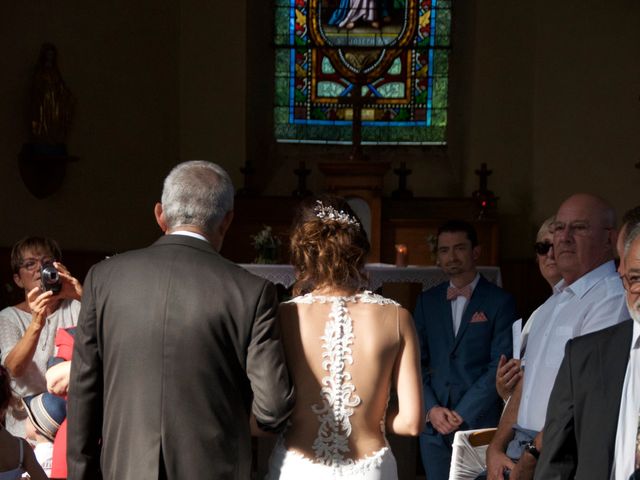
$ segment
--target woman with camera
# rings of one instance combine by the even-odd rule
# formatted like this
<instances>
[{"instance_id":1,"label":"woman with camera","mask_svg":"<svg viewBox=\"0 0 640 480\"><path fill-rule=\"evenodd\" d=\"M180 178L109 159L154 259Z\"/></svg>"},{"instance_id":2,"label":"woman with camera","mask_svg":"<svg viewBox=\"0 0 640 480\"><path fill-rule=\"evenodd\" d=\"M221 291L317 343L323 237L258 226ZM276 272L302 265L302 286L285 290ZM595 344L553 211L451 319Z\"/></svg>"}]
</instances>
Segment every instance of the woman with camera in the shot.
<instances>
[{"instance_id":1,"label":"woman with camera","mask_svg":"<svg viewBox=\"0 0 640 480\"><path fill-rule=\"evenodd\" d=\"M79 312L82 286L59 261L61 257L60 248L54 240L40 237L27 237L14 244L11 254L11 263L14 281L24 292L25 299L18 304L0 311L0 353L2 362L10 371L15 381L14 389L19 396L38 394L47 391L47 383L45 377L47 362L55 353L55 337L59 328L68 328L76 325ZM18 436L24 436L26 413L13 411L13 415L9 414L6 419L6 427L9 432Z\"/></svg>"}]
</instances>

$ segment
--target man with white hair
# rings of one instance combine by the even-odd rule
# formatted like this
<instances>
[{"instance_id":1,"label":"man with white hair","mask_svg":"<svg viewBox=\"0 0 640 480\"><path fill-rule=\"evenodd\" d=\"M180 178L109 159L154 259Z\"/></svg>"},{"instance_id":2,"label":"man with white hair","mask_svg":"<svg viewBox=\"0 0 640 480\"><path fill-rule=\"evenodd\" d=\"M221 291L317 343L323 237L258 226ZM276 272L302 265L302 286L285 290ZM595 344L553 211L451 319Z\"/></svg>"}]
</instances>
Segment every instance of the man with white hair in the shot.
<instances>
[{"instance_id":1,"label":"man with white hair","mask_svg":"<svg viewBox=\"0 0 640 480\"><path fill-rule=\"evenodd\" d=\"M250 415L264 431L282 429L292 409L294 398L276 322L276 289L271 283L250 274L218 254L233 216L234 189L227 173L216 164L194 160L176 166L165 179L161 202L155 205L155 219L165 235L149 247L112 257L92 267L87 277L75 341L69 394L68 479L81 479L249 479L251 466Z\"/></svg>"},{"instance_id":2,"label":"man with white hair","mask_svg":"<svg viewBox=\"0 0 640 480\"><path fill-rule=\"evenodd\" d=\"M638 425L640 405L640 224L627 223L624 250L620 252L623 268L621 274L625 290L626 304L632 319L604 330L569 341L550 399L545 426L544 446L536 472L536 479L562 479L627 480L640 478L640 440Z\"/></svg>"}]
</instances>

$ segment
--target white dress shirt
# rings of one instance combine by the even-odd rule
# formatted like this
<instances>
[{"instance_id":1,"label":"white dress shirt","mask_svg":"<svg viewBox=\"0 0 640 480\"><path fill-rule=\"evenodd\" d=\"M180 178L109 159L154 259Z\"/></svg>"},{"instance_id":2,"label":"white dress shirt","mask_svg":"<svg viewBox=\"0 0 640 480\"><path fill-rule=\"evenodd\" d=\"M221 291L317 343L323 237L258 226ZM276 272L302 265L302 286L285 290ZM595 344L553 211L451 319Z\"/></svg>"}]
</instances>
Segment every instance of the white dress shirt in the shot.
<instances>
[{"instance_id":1,"label":"white dress shirt","mask_svg":"<svg viewBox=\"0 0 640 480\"><path fill-rule=\"evenodd\" d=\"M523 390L517 420L519 426L529 430L540 431L544 425L549 397L561 362L564 356L565 344L569 339L611 326L629 318L624 297L624 290L613 261L609 261L592 270L568 286L563 280L555 286L553 295L536 311L535 320L532 324L524 357L525 368Z\"/></svg>"},{"instance_id":2,"label":"white dress shirt","mask_svg":"<svg viewBox=\"0 0 640 480\"><path fill-rule=\"evenodd\" d=\"M636 438L638 431L638 418L640 410L640 323L633 321L633 334L629 359L624 380L617 428L614 459L610 480L627 480L635 470L635 460Z\"/></svg>"},{"instance_id":3,"label":"white dress shirt","mask_svg":"<svg viewBox=\"0 0 640 480\"><path fill-rule=\"evenodd\" d=\"M454 336L456 336L459 329L464 311L468 302L467 298L461 295L451 301L452 316L453 322L453 326ZM480 278L479 274L476 274L474 280L469 284L472 294ZM450 287L457 288L451 282L450 283ZM464 286L460 288L467 287Z\"/></svg>"},{"instance_id":4,"label":"white dress shirt","mask_svg":"<svg viewBox=\"0 0 640 480\"><path fill-rule=\"evenodd\" d=\"M210 242L202 235L198 233L190 231L182 230L177 230L172 232L171 231L170 235L181 235L188 236L199 239L205 241L208 243Z\"/></svg>"}]
</instances>

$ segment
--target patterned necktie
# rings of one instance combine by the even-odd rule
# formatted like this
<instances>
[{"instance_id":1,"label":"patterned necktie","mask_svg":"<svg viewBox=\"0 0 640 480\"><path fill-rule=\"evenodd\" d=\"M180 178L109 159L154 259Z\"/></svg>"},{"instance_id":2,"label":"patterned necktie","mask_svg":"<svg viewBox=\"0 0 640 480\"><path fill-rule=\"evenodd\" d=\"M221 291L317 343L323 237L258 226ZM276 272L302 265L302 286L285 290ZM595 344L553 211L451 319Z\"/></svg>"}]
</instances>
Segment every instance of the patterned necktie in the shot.
<instances>
[{"instance_id":1,"label":"patterned necktie","mask_svg":"<svg viewBox=\"0 0 640 480\"><path fill-rule=\"evenodd\" d=\"M449 286L447 290L447 297L446 295L447 300L455 300L458 296L462 296L469 300L472 293L472 289L470 284L461 288L457 288L453 286Z\"/></svg>"}]
</instances>

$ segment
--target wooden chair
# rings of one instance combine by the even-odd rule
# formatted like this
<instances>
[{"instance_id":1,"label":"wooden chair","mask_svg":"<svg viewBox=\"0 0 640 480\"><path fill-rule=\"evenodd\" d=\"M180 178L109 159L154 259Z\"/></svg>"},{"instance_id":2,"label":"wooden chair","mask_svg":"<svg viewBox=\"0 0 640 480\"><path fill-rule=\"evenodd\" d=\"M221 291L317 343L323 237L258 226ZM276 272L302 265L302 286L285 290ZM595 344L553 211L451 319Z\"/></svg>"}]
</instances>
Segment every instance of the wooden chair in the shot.
<instances>
[{"instance_id":1,"label":"wooden chair","mask_svg":"<svg viewBox=\"0 0 640 480\"><path fill-rule=\"evenodd\" d=\"M496 431L495 428L474 430L460 431L455 433L452 449L453 449L449 480L473 480L486 469L486 450Z\"/></svg>"}]
</instances>

